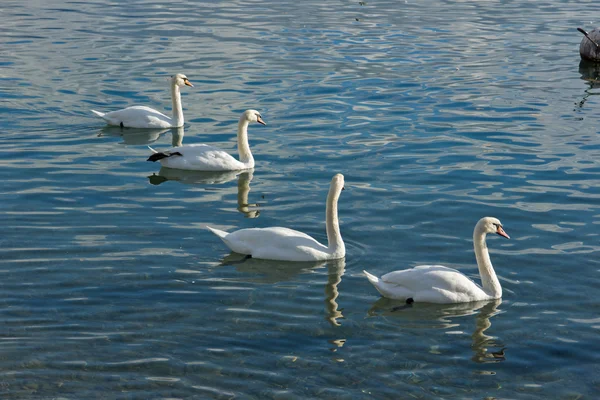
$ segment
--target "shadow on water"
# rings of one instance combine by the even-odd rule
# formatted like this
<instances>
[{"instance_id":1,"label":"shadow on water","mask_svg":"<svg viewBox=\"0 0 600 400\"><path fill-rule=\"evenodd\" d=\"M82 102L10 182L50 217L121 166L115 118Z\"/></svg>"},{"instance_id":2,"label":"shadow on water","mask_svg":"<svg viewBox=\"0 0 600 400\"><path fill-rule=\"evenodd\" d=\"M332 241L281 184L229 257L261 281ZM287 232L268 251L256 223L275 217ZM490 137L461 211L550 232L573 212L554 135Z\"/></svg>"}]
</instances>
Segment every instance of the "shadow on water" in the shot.
<instances>
[{"instance_id":1,"label":"shadow on water","mask_svg":"<svg viewBox=\"0 0 600 400\"><path fill-rule=\"evenodd\" d=\"M159 185L167 181L176 181L188 185L209 184L222 184L234 180L237 176L237 210L247 218L257 218L260 214L260 210L254 209L259 207L258 203L249 204L248 200L250 189L250 182L252 181L254 169L246 170L242 172L238 171L229 171L217 172L199 171L181 170L161 167L160 171L148 177L150 183L154 185Z\"/></svg>"},{"instance_id":2,"label":"shadow on water","mask_svg":"<svg viewBox=\"0 0 600 400\"><path fill-rule=\"evenodd\" d=\"M471 348L474 354L471 359L478 363L493 363L505 360L505 349L494 336L485 335L485 331L491 327L490 319L502 311L498 309L503 299L467 303L447 304L414 304L404 307L405 303L400 301L387 299L382 297L375 302L367 313L371 316L383 316L400 320L403 326L412 328L416 327L423 328L437 328L447 330L454 330L462 325L457 318L475 315L475 328L471 336L472 340ZM497 351L489 351L489 347L497 347Z\"/></svg>"},{"instance_id":3,"label":"shadow on water","mask_svg":"<svg viewBox=\"0 0 600 400\"><path fill-rule=\"evenodd\" d=\"M314 262L295 262L257 259L233 252L222 259L220 266L233 266L237 271L246 275L251 275L251 277L238 278L238 280L260 283L271 284L290 281L300 274L310 273L317 269L323 268L327 268L328 279L324 289L325 297L326 320L333 326L340 326L338 319L344 318L337 301L339 295L338 286L345 272L346 263L344 259Z\"/></svg>"},{"instance_id":4,"label":"shadow on water","mask_svg":"<svg viewBox=\"0 0 600 400\"><path fill-rule=\"evenodd\" d=\"M576 103L579 108L583 108L584 105L588 98L593 95L598 95L598 93L591 92L591 90L596 89L600 87L600 62L594 62L586 60L581 60L579 66L579 72L581 75L581 79L588 83L589 87L585 89L585 93L582 99L577 103Z\"/></svg>"}]
</instances>

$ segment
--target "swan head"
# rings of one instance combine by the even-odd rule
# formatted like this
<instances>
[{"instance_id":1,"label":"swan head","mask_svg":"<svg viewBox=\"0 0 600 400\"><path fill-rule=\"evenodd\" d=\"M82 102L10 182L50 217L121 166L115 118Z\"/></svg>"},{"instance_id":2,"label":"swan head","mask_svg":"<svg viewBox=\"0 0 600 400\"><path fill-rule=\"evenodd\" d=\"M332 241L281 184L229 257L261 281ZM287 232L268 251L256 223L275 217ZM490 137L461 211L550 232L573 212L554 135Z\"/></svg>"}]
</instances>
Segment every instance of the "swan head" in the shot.
<instances>
[{"instance_id":1,"label":"swan head","mask_svg":"<svg viewBox=\"0 0 600 400\"><path fill-rule=\"evenodd\" d=\"M242 115L242 119L247 121L250 122L257 122L263 125L267 125L266 124L263 120L260 113L258 111L250 109L251 110L246 110Z\"/></svg>"},{"instance_id":2,"label":"swan head","mask_svg":"<svg viewBox=\"0 0 600 400\"><path fill-rule=\"evenodd\" d=\"M331 187L340 190L344 190L344 183L345 185L344 176L340 173L337 174L333 176L331 183Z\"/></svg>"},{"instance_id":3,"label":"swan head","mask_svg":"<svg viewBox=\"0 0 600 400\"><path fill-rule=\"evenodd\" d=\"M171 77L171 81L173 86L178 86L180 87L185 85L188 86L193 87L192 83L190 82L186 76L186 75L178 73L179 74L176 74Z\"/></svg>"},{"instance_id":4,"label":"swan head","mask_svg":"<svg viewBox=\"0 0 600 400\"><path fill-rule=\"evenodd\" d=\"M506 238L510 239L509 235L504 231L502 223L497 218L491 217L485 217L480 219L476 226L475 230L479 232L487 233L494 233Z\"/></svg>"}]
</instances>

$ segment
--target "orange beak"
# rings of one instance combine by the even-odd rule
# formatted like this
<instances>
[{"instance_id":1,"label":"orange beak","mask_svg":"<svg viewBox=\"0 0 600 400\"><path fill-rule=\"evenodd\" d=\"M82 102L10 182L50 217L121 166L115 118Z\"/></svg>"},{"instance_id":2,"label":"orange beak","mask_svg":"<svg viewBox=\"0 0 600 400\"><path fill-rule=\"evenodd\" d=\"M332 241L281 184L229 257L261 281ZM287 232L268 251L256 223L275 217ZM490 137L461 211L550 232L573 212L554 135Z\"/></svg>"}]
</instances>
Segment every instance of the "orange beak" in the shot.
<instances>
[{"instance_id":1,"label":"orange beak","mask_svg":"<svg viewBox=\"0 0 600 400\"><path fill-rule=\"evenodd\" d=\"M498 226L496 234L497 233L499 235L508 239L510 239L509 235L507 234L506 233L501 226Z\"/></svg>"},{"instance_id":2,"label":"orange beak","mask_svg":"<svg viewBox=\"0 0 600 400\"><path fill-rule=\"evenodd\" d=\"M257 118L257 122L263 125L267 125L266 124L259 115Z\"/></svg>"},{"instance_id":3,"label":"orange beak","mask_svg":"<svg viewBox=\"0 0 600 400\"><path fill-rule=\"evenodd\" d=\"M185 79L184 82L185 85L192 87L194 87L192 83L191 85L191 82L188 81L190 80Z\"/></svg>"}]
</instances>

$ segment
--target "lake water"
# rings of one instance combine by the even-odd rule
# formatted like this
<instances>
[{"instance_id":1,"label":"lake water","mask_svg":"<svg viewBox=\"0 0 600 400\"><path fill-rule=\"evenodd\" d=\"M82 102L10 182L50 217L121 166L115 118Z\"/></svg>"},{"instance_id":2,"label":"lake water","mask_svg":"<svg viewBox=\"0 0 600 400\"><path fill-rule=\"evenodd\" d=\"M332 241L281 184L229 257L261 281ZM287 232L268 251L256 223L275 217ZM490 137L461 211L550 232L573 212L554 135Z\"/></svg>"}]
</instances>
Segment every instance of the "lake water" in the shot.
<instances>
[{"instance_id":1,"label":"lake water","mask_svg":"<svg viewBox=\"0 0 600 400\"><path fill-rule=\"evenodd\" d=\"M600 67L580 65L578 25L587 30L600 25L595 2L529 1L274 1L3 1L0 45L0 223L0 392L2 399L308 399L550 399L596 398L600 389L600 235ZM392 311L400 303L382 299L361 273L364 268L377 275L425 263L442 263L478 278L471 237L476 220L488 215L500 218L512 239L488 238L492 260L505 291L502 301L481 304L423 305ZM210 225L229 230L248 227L284 226L302 230L325 242L324 206L331 176L343 172L347 183L339 204L342 234L348 247L344 261L307 264L243 260L203 227ZM212 143L234 152L238 116L249 107L260 111L268 125L248 128L257 168L244 174L206 175L167 170L147 161L150 146L164 150L179 138L185 143ZM108 111L140 103L171 113L167 76L184 72L196 87L183 89L185 131L137 131L106 128L88 109Z\"/></svg>"}]
</instances>

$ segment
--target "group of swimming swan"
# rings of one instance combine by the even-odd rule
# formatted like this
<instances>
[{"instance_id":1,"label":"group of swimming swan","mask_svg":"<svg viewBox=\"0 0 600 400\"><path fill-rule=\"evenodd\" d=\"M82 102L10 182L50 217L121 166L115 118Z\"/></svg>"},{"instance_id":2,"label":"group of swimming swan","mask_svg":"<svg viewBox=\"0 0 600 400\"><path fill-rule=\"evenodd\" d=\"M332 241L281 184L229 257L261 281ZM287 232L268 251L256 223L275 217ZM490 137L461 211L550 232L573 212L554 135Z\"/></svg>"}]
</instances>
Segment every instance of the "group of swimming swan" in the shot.
<instances>
[{"instance_id":1,"label":"group of swimming swan","mask_svg":"<svg viewBox=\"0 0 600 400\"><path fill-rule=\"evenodd\" d=\"M492 265L486 243L486 235L491 232L509 239L500 221L492 216L479 219L473 233L474 250L482 283L481 287L458 270L438 265L423 265L408 269L390 272L379 278L363 270L364 274L382 296L407 302L446 303L458 303L497 299L502 296L502 289ZM331 182L326 203L326 230L328 242L325 246L305 233L284 227L252 228L238 230L230 233L206 226L209 230L219 237L232 251L259 259L287 261L318 261L345 258L345 246L339 229L338 210L338 201L344 186L344 176L336 173ZM194 144L179 146L163 152L158 152L153 149L148 161L159 161L164 167L201 171L225 171L249 169L254 167L254 159L249 148L247 130L249 123L254 122L266 125L258 111L246 110L239 119L237 134L239 161L223 150L204 144ZM182 126L184 121L179 87L186 85L193 87L185 75L177 74L171 77L171 88L173 107L173 116L169 117L149 107L135 106L107 113L93 112L111 125L135 128L165 128Z\"/></svg>"}]
</instances>

